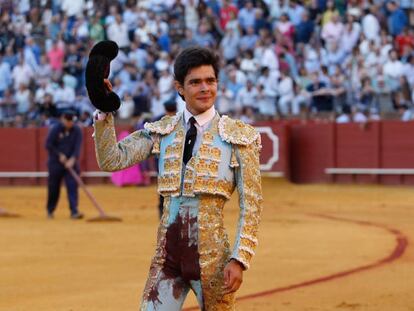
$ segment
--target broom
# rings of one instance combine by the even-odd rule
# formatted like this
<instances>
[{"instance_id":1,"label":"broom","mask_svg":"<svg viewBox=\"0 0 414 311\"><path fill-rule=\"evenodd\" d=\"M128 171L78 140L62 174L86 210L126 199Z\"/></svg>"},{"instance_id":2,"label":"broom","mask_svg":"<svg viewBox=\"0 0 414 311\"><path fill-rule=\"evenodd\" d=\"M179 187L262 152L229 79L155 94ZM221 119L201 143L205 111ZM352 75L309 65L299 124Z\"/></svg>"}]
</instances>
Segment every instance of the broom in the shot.
<instances>
[{"instance_id":1,"label":"broom","mask_svg":"<svg viewBox=\"0 0 414 311\"><path fill-rule=\"evenodd\" d=\"M79 176L73 169L74 168L67 168L70 173L76 181L79 186L83 189L87 196L91 201L96 209L98 210L99 214L97 217L91 218L86 221L93 222L117 222L122 221L122 219L118 217L107 215L97 202L93 196L86 187L82 180Z\"/></svg>"}]
</instances>

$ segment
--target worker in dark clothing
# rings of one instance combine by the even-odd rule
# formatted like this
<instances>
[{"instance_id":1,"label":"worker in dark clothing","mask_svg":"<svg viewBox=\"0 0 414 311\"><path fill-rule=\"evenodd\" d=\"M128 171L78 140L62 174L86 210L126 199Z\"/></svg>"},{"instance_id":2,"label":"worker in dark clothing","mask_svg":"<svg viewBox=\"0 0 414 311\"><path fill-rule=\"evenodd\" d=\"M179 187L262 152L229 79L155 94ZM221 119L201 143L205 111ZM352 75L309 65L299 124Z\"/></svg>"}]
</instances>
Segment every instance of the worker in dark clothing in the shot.
<instances>
[{"instance_id":1,"label":"worker in dark clothing","mask_svg":"<svg viewBox=\"0 0 414 311\"><path fill-rule=\"evenodd\" d=\"M48 218L53 218L53 214L59 200L61 181L64 179L67 191L71 216L72 219L80 219L84 217L78 210L78 184L67 169L72 168L76 173L80 173L79 162L80 151L82 140L82 132L79 126L75 124L76 120L76 113L72 110L65 110L62 114L59 122L52 126L49 132L46 142L46 148L48 151L48 188L47 211Z\"/></svg>"}]
</instances>

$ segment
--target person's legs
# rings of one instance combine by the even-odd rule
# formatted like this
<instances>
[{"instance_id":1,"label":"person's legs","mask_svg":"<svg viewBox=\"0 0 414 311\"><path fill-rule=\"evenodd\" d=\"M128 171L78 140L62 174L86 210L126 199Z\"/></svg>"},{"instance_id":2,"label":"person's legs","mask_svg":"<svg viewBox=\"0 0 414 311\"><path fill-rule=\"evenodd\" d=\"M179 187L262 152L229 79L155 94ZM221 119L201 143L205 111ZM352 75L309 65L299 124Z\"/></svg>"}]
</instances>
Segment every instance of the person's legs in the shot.
<instances>
[{"instance_id":1,"label":"person's legs","mask_svg":"<svg viewBox=\"0 0 414 311\"><path fill-rule=\"evenodd\" d=\"M190 289L188 285L179 277L173 279L168 276L168 277L161 271L158 278L155 283L152 287L146 300L144 300L141 306L141 311L177 311L181 310L182 306L187 295Z\"/></svg>"},{"instance_id":2,"label":"person's legs","mask_svg":"<svg viewBox=\"0 0 414 311\"><path fill-rule=\"evenodd\" d=\"M64 177L68 197L69 205L71 213L71 216L77 215L79 214L78 209L78 185L76 181L69 172L69 171L65 170ZM79 173L78 169L73 169L75 170L78 175Z\"/></svg>"},{"instance_id":3,"label":"person's legs","mask_svg":"<svg viewBox=\"0 0 414 311\"><path fill-rule=\"evenodd\" d=\"M63 170L57 167L49 166L48 169L48 189L47 208L47 212L49 217L52 217L57 205L59 199L61 182L63 175Z\"/></svg>"},{"instance_id":4,"label":"person's legs","mask_svg":"<svg viewBox=\"0 0 414 311\"><path fill-rule=\"evenodd\" d=\"M204 300L203 296L202 289L201 281L199 280L195 281L190 281L190 287L197 299L200 309L204 311Z\"/></svg>"}]
</instances>

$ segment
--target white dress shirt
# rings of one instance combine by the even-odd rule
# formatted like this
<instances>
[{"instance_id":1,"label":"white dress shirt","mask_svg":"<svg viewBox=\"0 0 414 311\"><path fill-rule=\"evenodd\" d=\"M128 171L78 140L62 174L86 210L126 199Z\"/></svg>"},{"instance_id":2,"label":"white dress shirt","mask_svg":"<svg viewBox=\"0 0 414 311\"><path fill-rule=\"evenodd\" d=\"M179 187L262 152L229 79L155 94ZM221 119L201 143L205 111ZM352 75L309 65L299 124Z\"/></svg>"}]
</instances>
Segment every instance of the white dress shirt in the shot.
<instances>
[{"instance_id":1,"label":"white dress shirt","mask_svg":"<svg viewBox=\"0 0 414 311\"><path fill-rule=\"evenodd\" d=\"M184 112L184 116L185 128L186 132L189 129L190 125L189 118L194 117L196 121L195 125L197 130L197 135L195 143L193 150L193 155L195 154L201 144L202 140L203 133L208 129L216 113L216 111L214 105L213 106L204 112L195 116L189 112L185 107Z\"/></svg>"}]
</instances>

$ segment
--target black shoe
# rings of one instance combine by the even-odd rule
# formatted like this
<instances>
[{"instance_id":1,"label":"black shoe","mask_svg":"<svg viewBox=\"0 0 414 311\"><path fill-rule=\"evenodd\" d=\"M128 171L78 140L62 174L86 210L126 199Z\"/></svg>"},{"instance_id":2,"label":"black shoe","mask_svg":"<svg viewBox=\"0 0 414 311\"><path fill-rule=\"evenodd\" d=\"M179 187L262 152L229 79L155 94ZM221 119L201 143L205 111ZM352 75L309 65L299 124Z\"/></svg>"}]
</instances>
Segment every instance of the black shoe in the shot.
<instances>
[{"instance_id":1,"label":"black shoe","mask_svg":"<svg viewBox=\"0 0 414 311\"><path fill-rule=\"evenodd\" d=\"M74 220L81 219L85 216L81 213L75 213L77 214L73 214L69 217L72 219L76 219Z\"/></svg>"},{"instance_id":2,"label":"black shoe","mask_svg":"<svg viewBox=\"0 0 414 311\"><path fill-rule=\"evenodd\" d=\"M53 213L48 213L47 215L47 219L54 219L54 217Z\"/></svg>"}]
</instances>

